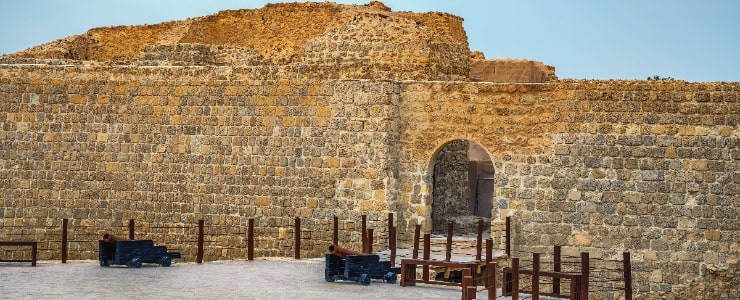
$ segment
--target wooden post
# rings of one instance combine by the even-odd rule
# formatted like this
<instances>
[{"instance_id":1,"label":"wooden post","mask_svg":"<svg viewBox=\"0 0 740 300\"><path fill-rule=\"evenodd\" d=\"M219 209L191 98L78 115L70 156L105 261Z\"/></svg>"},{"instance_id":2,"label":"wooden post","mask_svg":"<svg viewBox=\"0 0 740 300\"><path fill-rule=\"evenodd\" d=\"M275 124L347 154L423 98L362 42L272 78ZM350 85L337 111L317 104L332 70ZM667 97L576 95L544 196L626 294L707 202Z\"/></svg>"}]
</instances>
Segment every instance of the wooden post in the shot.
<instances>
[{"instance_id":1,"label":"wooden post","mask_svg":"<svg viewBox=\"0 0 740 300\"><path fill-rule=\"evenodd\" d=\"M488 292L488 300L492 300L496 298L496 270L497 264L493 262L486 262L486 289Z\"/></svg>"},{"instance_id":2,"label":"wooden post","mask_svg":"<svg viewBox=\"0 0 740 300\"><path fill-rule=\"evenodd\" d=\"M467 287L467 295L468 299L466 300L475 300L477 297L477 286L473 285L471 285ZM473 281L472 277L470 277L469 281Z\"/></svg>"},{"instance_id":3,"label":"wooden post","mask_svg":"<svg viewBox=\"0 0 740 300\"><path fill-rule=\"evenodd\" d=\"M366 215L363 214L361 217L361 230L362 252L365 253L369 253L367 250L367 240Z\"/></svg>"},{"instance_id":4,"label":"wooden post","mask_svg":"<svg viewBox=\"0 0 740 300\"><path fill-rule=\"evenodd\" d=\"M129 233L129 240L134 240L135 224L135 223L134 219L129 219L128 227Z\"/></svg>"},{"instance_id":5,"label":"wooden post","mask_svg":"<svg viewBox=\"0 0 740 300\"><path fill-rule=\"evenodd\" d=\"M581 283L581 276L580 274L573 277L575 278L570 280L570 295L571 299L579 299L580 295L580 292L578 288Z\"/></svg>"},{"instance_id":6,"label":"wooden post","mask_svg":"<svg viewBox=\"0 0 740 300\"><path fill-rule=\"evenodd\" d=\"M581 290L581 295L579 299L588 299L589 271L590 266L589 265L589 252L582 252L581 255Z\"/></svg>"},{"instance_id":7,"label":"wooden post","mask_svg":"<svg viewBox=\"0 0 740 300\"><path fill-rule=\"evenodd\" d=\"M453 222L448 222L447 227L447 233L446 252L446 256L445 261L451 261L452 240L453 232Z\"/></svg>"},{"instance_id":8,"label":"wooden post","mask_svg":"<svg viewBox=\"0 0 740 300\"><path fill-rule=\"evenodd\" d=\"M425 260L429 260L430 258L430 236L432 236L428 233L425 233L424 236L423 247L424 245L423 255L423 259ZM423 266L422 278L425 283L429 281L429 268L428 264Z\"/></svg>"},{"instance_id":9,"label":"wooden post","mask_svg":"<svg viewBox=\"0 0 740 300\"><path fill-rule=\"evenodd\" d=\"M368 242L367 248L367 252L365 253L373 253L373 248L374 230L373 228L369 228L368 230L367 228L367 244Z\"/></svg>"},{"instance_id":10,"label":"wooden post","mask_svg":"<svg viewBox=\"0 0 740 300\"><path fill-rule=\"evenodd\" d=\"M479 263L477 262L469 262L465 264L468 266L466 267L470 269L471 273L472 281L473 285L477 287L477 283L478 273Z\"/></svg>"},{"instance_id":11,"label":"wooden post","mask_svg":"<svg viewBox=\"0 0 740 300\"><path fill-rule=\"evenodd\" d=\"M32 257L31 259L32 265L34 268L37 264L38 243L37 242L33 242L31 245L32 249Z\"/></svg>"},{"instance_id":12,"label":"wooden post","mask_svg":"<svg viewBox=\"0 0 740 300\"><path fill-rule=\"evenodd\" d=\"M393 213L391 212L388 213L387 225L388 239L388 243L390 249L391 242L391 238L390 233L393 226Z\"/></svg>"},{"instance_id":13,"label":"wooden post","mask_svg":"<svg viewBox=\"0 0 740 300\"><path fill-rule=\"evenodd\" d=\"M390 252L390 258L389 256L391 268L395 266L395 261L396 251L394 243L395 241L393 220L394 216L392 212L389 212L388 215L388 229L387 227L388 233L388 245Z\"/></svg>"},{"instance_id":14,"label":"wooden post","mask_svg":"<svg viewBox=\"0 0 740 300\"><path fill-rule=\"evenodd\" d=\"M397 228L398 227L394 226L391 228L392 242L392 246L390 249L390 263L391 267L395 267L396 255L397 250L396 239Z\"/></svg>"},{"instance_id":15,"label":"wooden post","mask_svg":"<svg viewBox=\"0 0 740 300\"><path fill-rule=\"evenodd\" d=\"M539 300L539 284L540 262L540 253L533 253L533 270L531 278L532 282L532 299L535 300Z\"/></svg>"},{"instance_id":16,"label":"wooden post","mask_svg":"<svg viewBox=\"0 0 740 300\"><path fill-rule=\"evenodd\" d=\"M632 282L631 267L631 263L630 252L623 252L623 259L625 287L625 300L632 300Z\"/></svg>"},{"instance_id":17,"label":"wooden post","mask_svg":"<svg viewBox=\"0 0 740 300\"><path fill-rule=\"evenodd\" d=\"M413 250L412 257L414 259L418 259L419 242L421 226L420 224L416 224L414 234Z\"/></svg>"},{"instance_id":18,"label":"wooden post","mask_svg":"<svg viewBox=\"0 0 740 300\"><path fill-rule=\"evenodd\" d=\"M462 289L461 291L462 293L461 298L462 300L466 300L468 299L467 292L467 286L469 285L468 278L470 275L470 270L466 268L461 269L462 276L461 285Z\"/></svg>"},{"instance_id":19,"label":"wooden post","mask_svg":"<svg viewBox=\"0 0 740 300\"><path fill-rule=\"evenodd\" d=\"M466 268L462 268L462 280L461 284L462 288L462 295L461 299L463 300L467 300L471 299L470 297L468 288L471 284L472 278L470 269Z\"/></svg>"},{"instance_id":20,"label":"wooden post","mask_svg":"<svg viewBox=\"0 0 740 300\"><path fill-rule=\"evenodd\" d=\"M554 263L553 268L554 272L559 272L562 270L561 255L561 246L559 245L555 245L554 248ZM560 278L557 278L553 277L553 287L552 291L556 296L560 294Z\"/></svg>"},{"instance_id":21,"label":"wooden post","mask_svg":"<svg viewBox=\"0 0 740 300\"><path fill-rule=\"evenodd\" d=\"M493 243L492 239L488 238L487 240L486 238L486 263L488 263L492 262L492 258L493 254L492 251Z\"/></svg>"},{"instance_id":22,"label":"wooden post","mask_svg":"<svg viewBox=\"0 0 740 300\"><path fill-rule=\"evenodd\" d=\"M196 262L200 264L201 263L203 262L204 251L203 246L204 248L204 220L199 220L198 223L198 232L197 249L197 253Z\"/></svg>"},{"instance_id":23,"label":"wooden post","mask_svg":"<svg viewBox=\"0 0 740 300\"><path fill-rule=\"evenodd\" d=\"M339 217L335 216L333 218L333 239L332 241L334 245L339 245L339 241L338 226L338 218Z\"/></svg>"},{"instance_id":24,"label":"wooden post","mask_svg":"<svg viewBox=\"0 0 740 300\"><path fill-rule=\"evenodd\" d=\"M514 300L518 300L519 286L519 258L512 258L512 286L511 299Z\"/></svg>"},{"instance_id":25,"label":"wooden post","mask_svg":"<svg viewBox=\"0 0 740 300\"><path fill-rule=\"evenodd\" d=\"M67 262L68 250L68 219L64 218L66 219L63 219L62 238L62 246L61 250L62 252L61 256L62 263L66 263Z\"/></svg>"},{"instance_id":26,"label":"wooden post","mask_svg":"<svg viewBox=\"0 0 740 300\"><path fill-rule=\"evenodd\" d=\"M505 234L505 251L507 256L511 258L511 222L510 217L506 217Z\"/></svg>"},{"instance_id":27,"label":"wooden post","mask_svg":"<svg viewBox=\"0 0 740 300\"><path fill-rule=\"evenodd\" d=\"M477 267L477 263L468 268L462 269L463 281L468 283L463 285L466 300L473 300L477 298L477 284L475 280L475 269L473 269Z\"/></svg>"},{"instance_id":28,"label":"wooden post","mask_svg":"<svg viewBox=\"0 0 740 300\"><path fill-rule=\"evenodd\" d=\"M477 237L476 250L476 260L480 261L481 259L482 249L482 245L483 225L483 220L479 220L478 223Z\"/></svg>"},{"instance_id":29,"label":"wooden post","mask_svg":"<svg viewBox=\"0 0 740 300\"><path fill-rule=\"evenodd\" d=\"M250 218L248 221L248 250L247 248L248 254L248 260L251 261L254 259L254 219Z\"/></svg>"},{"instance_id":30,"label":"wooden post","mask_svg":"<svg viewBox=\"0 0 740 300\"><path fill-rule=\"evenodd\" d=\"M295 241L294 245L295 251L295 259L299 259L301 258L300 254L301 242L301 221L299 217L295 217L294 229L295 233L294 235Z\"/></svg>"}]
</instances>

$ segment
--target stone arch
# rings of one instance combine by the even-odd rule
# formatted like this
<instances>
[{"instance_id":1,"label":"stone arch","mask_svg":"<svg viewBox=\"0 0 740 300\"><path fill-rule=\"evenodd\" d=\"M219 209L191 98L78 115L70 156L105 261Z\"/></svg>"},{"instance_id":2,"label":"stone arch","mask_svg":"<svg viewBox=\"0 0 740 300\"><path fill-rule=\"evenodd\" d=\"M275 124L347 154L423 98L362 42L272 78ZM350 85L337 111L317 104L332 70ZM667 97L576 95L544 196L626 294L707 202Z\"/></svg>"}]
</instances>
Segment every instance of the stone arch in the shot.
<instances>
[{"instance_id":1,"label":"stone arch","mask_svg":"<svg viewBox=\"0 0 740 300\"><path fill-rule=\"evenodd\" d=\"M479 144L471 140L458 139L447 142L437 149L431 160L431 170L432 196L431 207L432 233L446 233L446 224L452 220L455 224L455 232L461 234L471 234L476 232L478 220L484 220L484 224L490 224L491 216L494 205L494 176L495 172L490 154Z\"/></svg>"}]
</instances>

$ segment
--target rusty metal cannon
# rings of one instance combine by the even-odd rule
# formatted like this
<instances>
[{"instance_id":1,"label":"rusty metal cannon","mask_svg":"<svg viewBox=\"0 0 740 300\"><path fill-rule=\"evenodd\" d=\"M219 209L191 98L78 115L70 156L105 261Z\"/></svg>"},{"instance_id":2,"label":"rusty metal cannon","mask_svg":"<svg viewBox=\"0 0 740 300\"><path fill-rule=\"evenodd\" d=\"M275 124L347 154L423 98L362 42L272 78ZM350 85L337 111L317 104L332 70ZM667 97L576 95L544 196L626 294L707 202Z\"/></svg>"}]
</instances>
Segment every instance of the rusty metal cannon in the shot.
<instances>
[{"instance_id":1,"label":"rusty metal cannon","mask_svg":"<svg viewBox=\"0 0 740 300\"><path fill-rule=\"evenodd\" d=\"M364 253L340 247L338 245L332 244L328 247L329 253L330 254L341 257L342 258L346 256L347 255L365 255Z\"/></svg>"},{"instance_id":2,"label":"rusty metal cannon","mask_svg":"<svg viewBox=\"0 0 740 300\"><path fill-rule=\"evenodd\" d=\"M343 248L333 244L328 247L329 252L325 257L325 279L327 282L342 281L351 281L358 282L363 285L369 285L372 279L379 279L391 284L396 282L397 276L400 272L400 268L391 266L389 261L381 261L377 254L364 254L360 252Z\"/></svg>"},{"instance_id":3,"label":"rusty metal cannon","mask_svg":"<svg viewBox=\"0 0 740 300\"><path fill-rule=\"evenodd\" d=\"M119 240L119 239L111 234L107 233L105 233L102 238L103 242L110 243L114 243Z\"/></svg>"},{"instance_id":4,"label":"rusty metal cannon","mask_svg":"<svg viewBox=\"0 0 740 300\"><path fill-rule=\"evenodd\" d=\"M164 267L170 267L173 258L181 258L180 252L167 252L166 246L154 246L153 240L121 240L112 235L105 233L99 243L99 260L101 267L107 267L113 265L125 265L130 267L139 268L145 263L156 263Z\"/></svg>"}]
</instances>

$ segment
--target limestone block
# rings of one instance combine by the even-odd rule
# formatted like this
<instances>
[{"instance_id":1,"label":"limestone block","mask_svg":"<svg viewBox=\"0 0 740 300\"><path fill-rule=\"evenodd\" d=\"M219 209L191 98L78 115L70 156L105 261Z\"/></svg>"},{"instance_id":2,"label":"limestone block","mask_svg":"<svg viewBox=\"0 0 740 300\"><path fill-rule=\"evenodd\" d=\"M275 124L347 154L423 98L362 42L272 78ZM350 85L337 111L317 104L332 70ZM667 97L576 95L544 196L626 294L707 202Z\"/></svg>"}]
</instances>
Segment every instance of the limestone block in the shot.
<instances>
[{"instance_id":1,"label":"limestone block","mask_svg":"<svg viewBox=\"0 0 740 300\"><path fill-rule=\"evenodd\" d=\"M712 241L719 241L721 237L721 234L719 230L710 230L706 232L706 239Z\"/></svg>"},{"instance_id":2,"label":"limestone block","mask_svg":"<svg viewBox=\"0 0 740 300\"><path fill-rule=\"evenodd\" d=\"M577 201L581 199L581 195L582 195L581 191L573 189L572 189L570 190L569 190L567 195L567 199L573 201Z\"/></svg>"},{"instance_id":3,"label":"limestone block","mask_svg":"<svg viewBox=\"0 0 740 300\"><path fill-rule=\"evenodd\" d=\"M663 272L660 270L652 270L654 271L650 272L649 279L649 281L655 283L659 283L663 282Z\"/></svg>"},{"instance_id":4,"label":"limestone block","mask_svg":"<svg viewBox=\"0 0 740 300\"><path fill-rule=\"evenodd\" d=\"M573 242L576 246L580 246L585 247L591 246L592 242L591 234L587 232L579 232L574 234Z\"/></svg>"}]
</instances>

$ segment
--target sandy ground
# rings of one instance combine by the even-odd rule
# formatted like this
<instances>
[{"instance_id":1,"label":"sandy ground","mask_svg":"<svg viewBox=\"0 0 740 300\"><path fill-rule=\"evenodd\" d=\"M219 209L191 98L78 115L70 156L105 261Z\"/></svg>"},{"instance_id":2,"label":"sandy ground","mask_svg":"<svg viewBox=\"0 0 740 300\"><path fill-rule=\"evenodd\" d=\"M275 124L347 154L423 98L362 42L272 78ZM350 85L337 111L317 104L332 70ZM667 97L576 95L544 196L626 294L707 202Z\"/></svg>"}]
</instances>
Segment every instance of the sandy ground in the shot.
<instances>
[{"instance_id":1,"label":"sandy ground","mask_svg":"<svg viewBox=\"0 0 740 300\"><path fill-rule=\"evenodd\" d=\"M37 267L31 267L29 263L0 263L0 298L5 299L428 299L461 299L460 287L443 287L431 285L421 285L410 287L401 287L398 283L390 284L376 279L367 287L354 282L325 282L324 277L324 263L322 259L293 260L289 259L260 259L253 261L228 261L208 262L201 264L176 262L170 267L161 267L157 265L145 265L139 269L123 267L100 267L98 261L75 261L64 264L54 261L39 261ZM478 292L478 297L485 300L486 292Z\"/></svg>"}]
</instances>

